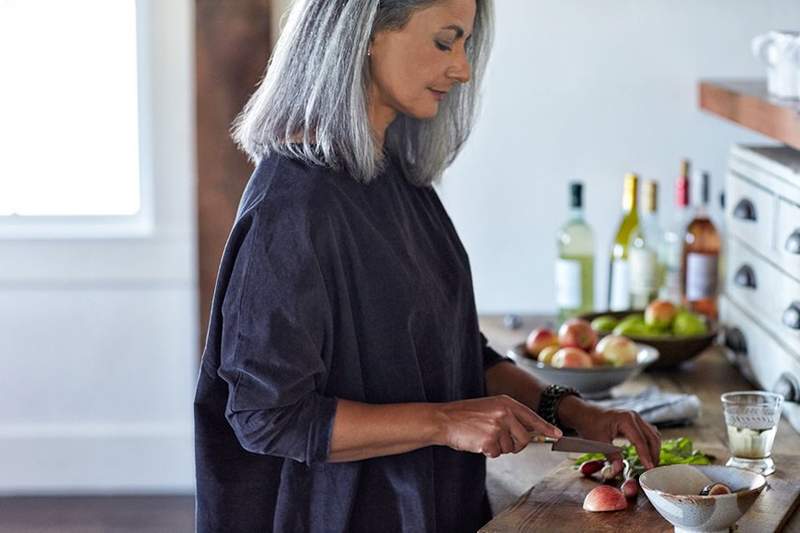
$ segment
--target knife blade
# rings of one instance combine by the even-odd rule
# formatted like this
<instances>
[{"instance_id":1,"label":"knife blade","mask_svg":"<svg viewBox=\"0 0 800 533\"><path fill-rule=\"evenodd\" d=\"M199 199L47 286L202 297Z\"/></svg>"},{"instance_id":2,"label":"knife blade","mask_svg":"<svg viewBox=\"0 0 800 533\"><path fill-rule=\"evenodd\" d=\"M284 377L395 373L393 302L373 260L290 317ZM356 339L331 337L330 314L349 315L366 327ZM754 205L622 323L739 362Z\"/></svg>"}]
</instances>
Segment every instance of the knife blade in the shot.
<instances>
[{"instance_id":1,"label":"knife blade","mask_svg":"<svg viewBox=\"0 0 800 533\"><path fill-rule=\"evenodd\" d=\"M622 449L611 444L598 441L589 440L575 437L562 437L558 439L537 434L531 434L531 442L542 443L552 443L552 451L569 452L580 452L585 453L590 452L594 452L606 454L615 453L620 453Z\"/></svg>"}]
</instances>

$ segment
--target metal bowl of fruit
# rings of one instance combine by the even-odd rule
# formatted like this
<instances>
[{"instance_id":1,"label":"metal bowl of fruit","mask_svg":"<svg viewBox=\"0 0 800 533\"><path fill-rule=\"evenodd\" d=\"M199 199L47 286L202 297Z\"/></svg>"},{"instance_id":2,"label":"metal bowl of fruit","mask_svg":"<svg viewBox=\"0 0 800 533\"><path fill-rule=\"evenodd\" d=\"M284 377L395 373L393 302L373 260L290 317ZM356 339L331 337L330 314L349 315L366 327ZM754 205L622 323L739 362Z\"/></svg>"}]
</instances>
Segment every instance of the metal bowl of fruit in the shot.
<instances>
[{"instance_id":1,"label":"metal bowl of fruit","mask_svg":"<svg viewBox=\"0 0 800 533\"><path fill-rule=\"evenodd\" d=\"M617 312L596 313L581 315L581 318L590 322L593 329L601 338L609 334L625 336L637 343L647 344L657 349L660 355L659 360L650 366L650 371L674 367L697 356L713 344L718 335L717 325L703 316L678 308L666 300L655 300L644 310L633 310Z\"/></svg>"},{"instance_id":2,"label":"metal bowl of fruit","mask_svg":"<svg viewBox=\"0 0 800 533\"><path fill-rule=\"evenodd\" d=\"M659 353L654 347L634 342L623 336L609 335L600 340L588 321L580 319L573 319L565 322L557 332L546 328L532 330L525 343L520 343L509 350L509 355L520 366L546 382L572 387L587 397L606 397L610 389L635 376L646 367L659 359Z\"/></svg>"}]
</instances>

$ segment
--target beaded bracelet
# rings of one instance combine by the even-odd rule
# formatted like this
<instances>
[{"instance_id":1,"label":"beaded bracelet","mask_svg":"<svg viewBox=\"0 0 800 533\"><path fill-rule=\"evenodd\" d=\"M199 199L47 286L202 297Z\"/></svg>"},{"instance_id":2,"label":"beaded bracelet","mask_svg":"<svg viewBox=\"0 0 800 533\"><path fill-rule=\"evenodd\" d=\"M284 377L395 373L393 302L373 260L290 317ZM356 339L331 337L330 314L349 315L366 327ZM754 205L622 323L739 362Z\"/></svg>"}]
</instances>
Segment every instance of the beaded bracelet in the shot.
<instances>
[{"instance_id":1,"label":"beaded bracelet","mask_svg":"<svg viewBox=\"0 0 800 533\"><path fill-rule=\"evenodd\" d=\"M548 385L541 393L539 404L537 411L540 417L549 423L562 429L558 415L558 408L561 401L566 397L572 395L579 398L582 396L573 388L557 385Z\"/></svg>"}]
</instances>

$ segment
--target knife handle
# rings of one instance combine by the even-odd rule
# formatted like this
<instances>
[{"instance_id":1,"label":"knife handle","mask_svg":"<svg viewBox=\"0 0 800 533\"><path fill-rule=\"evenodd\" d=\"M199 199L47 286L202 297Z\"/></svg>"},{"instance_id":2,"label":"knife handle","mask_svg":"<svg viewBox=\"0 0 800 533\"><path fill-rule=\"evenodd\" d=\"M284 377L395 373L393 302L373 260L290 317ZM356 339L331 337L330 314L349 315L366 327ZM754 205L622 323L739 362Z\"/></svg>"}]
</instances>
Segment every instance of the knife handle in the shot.
<instances>
[{"instance_id":1,"label":"knife handle","mask_svg":"<svg viewBox=\"0 0 800 533\"><path fill-rule=\"evenodd\" d=\"M532 443L554 443L558 441L558 439L551 437L531 432L529 435Z\"/></svg>"}]
</instances>

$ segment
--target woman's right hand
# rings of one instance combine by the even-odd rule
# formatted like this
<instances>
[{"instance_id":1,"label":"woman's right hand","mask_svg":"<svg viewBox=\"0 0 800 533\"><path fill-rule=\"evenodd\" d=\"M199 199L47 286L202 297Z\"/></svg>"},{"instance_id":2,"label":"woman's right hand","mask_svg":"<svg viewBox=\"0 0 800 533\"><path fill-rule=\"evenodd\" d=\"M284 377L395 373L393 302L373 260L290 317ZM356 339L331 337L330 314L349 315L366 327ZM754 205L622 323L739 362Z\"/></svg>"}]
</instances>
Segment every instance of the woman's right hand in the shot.
<instances>
[{"instance_id":1,"label":"woman's right hand","mask_svg":"<svg viewBox=\"0 0 800 533\"><path fill-rule=\"evenodd\" d=\"M440 422L438 444L445 445L456 450L483 454L492 459L506 453L517 453L524 449L530 441L530 432L558 438L562 436L562 432L556 427L546 422L526 406L507 395L492 396L446 403L437 405L437 418Z\"/></svg>"}]
</instances>

